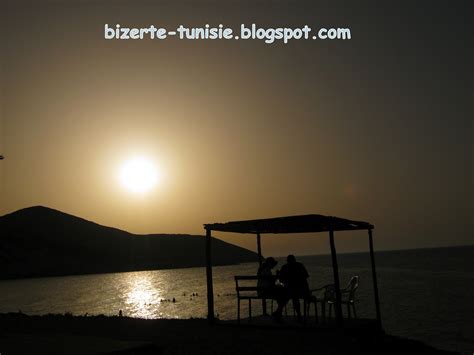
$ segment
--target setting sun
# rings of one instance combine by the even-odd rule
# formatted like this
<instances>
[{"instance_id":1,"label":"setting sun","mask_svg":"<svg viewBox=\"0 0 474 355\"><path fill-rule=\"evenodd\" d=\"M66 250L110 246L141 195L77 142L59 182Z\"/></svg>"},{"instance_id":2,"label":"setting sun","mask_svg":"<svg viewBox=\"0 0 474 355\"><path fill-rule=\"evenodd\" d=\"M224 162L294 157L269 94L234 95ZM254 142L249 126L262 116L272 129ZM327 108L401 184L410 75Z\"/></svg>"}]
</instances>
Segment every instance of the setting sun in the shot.
<instances>
[{"instance_id":1,"label":"setting sun","mask_svg":"<svg viewBox=\"0 0 474 355\"><path fill-rule=\"evenodd\" d=\"M127 188L130 192L141 193L148 192L157 184L159 176L157 167L155 165L152 160L145 157L135 157L124 162L119 171L119 179L123 186Z\"/></svg>"}]
</instances>

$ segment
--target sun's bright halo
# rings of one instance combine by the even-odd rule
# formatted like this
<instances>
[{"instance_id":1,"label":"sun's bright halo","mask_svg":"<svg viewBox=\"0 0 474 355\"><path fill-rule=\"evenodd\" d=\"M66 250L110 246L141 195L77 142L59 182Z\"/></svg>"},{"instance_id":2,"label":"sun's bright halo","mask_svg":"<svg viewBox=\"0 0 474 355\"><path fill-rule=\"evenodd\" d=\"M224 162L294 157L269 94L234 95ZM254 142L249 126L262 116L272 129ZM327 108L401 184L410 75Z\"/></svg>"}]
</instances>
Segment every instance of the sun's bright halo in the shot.
<instances>
[{"instance_id":1,"label":"sun's bright halo","mask_svg":"<svg viewBox=\"0 0 474 355\"><path fill-rule=\"evenodd\" d=\"M144 193L150 191L157 183L159 179L158 169L151 159L141 156L131 158L125 161L121 167L119 173L119 178L122 185L132 192L139 193Z\"/></svg>"}]
</instances>

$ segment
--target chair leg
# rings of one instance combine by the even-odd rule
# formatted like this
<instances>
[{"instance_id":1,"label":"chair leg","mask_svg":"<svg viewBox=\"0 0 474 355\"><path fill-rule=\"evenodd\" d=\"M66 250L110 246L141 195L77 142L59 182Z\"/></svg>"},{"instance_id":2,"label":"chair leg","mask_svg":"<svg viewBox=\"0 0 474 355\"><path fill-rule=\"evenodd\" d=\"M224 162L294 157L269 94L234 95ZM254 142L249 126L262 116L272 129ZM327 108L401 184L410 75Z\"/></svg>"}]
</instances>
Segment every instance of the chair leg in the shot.
<instances>
[{"instance_id":1,"label":"chair leg","mask_svg":"<svg viewBox=\"0 0 474 355\"><path fill-rule=\"evenodd\" d=\"M329 321L331 319L332 315L332 304L329 304L329 317L328 315Z\"/></svg>"},{"instance_id":2,"label":"chair leg","mask_svg":"<svg viewBox=\"0 0 474 355\"><path fill-rule=\"evenodd\" d=\"M252 317L251 306L251 299L249 299L249 322L250 322Z\"/></svg>"},{"instance_id":3,"label":"chair leg","mask_svg":"<svg viewBox=\"0 0 474 355\"><path fill-rule=\"evenodd\" d=\"M308 313L307 308L307 302L305 298L303 301L303 321L306 325L306 321L308 317L307 316Z\"/></svg>"},{"instance_id":4,"label":"chair leg","mask_svg":"<svg viewBox=\"0 0 474 355\"><path fill-rule=\"evenodd\" d=\"M351 310L350 303L347 304L348 319L351 319Z\"/></svg>"},{"instance_id":5,"label":"chair leg","mask_svg":"<svg viewBox=\"0 0 474 355\"><path fill-rule=\"evenodd\" d=\"M321 306L322 312L322 319L323 323L326 323L326 317L325 302L322 302Z\"/></svg>"},{"instance_id":6,"label":"chair leg","mask_svg":"<svg viewBox=\"0 0 474 355\"><path fill-rule=\"evenodd\" d=\"M355 304L352 304L353 314L354 314L354 318L357 319L356 310L355 308Z\"/></svg>"},{"instance_id":7,"label":"chair leg","mask_svg":"<svg viewBox=\"0 0 474 355\"><path fill-rule=\"evenodd\" d=\"M319 323L318 308L317 302L314 303L315 311L315 322L318 323Z\"/></svg>"}]
</instances>

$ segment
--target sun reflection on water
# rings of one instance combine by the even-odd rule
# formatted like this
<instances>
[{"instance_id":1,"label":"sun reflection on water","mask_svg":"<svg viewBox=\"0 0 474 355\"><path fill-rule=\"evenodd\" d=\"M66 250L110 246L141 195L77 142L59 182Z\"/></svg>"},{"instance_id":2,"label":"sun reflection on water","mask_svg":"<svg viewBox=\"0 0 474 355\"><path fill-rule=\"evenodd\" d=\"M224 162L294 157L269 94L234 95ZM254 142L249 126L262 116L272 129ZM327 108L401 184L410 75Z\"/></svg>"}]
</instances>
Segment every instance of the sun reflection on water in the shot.
<instances>
[{"instance_id":1,"label":"sun reflection on water","mask_svg":"<svg viewBox=\"0 0 474 355\"><path fill-rule=\"evenodd\" d=\"M141 273L131 273L127 274L127 283L129 287L127 292L125 301L128 315L131 316L143 318L152 318L156 317L160 300L161 291L157 284L151 275L148 273L139 272Z\"/></svg>"}]
</instances>

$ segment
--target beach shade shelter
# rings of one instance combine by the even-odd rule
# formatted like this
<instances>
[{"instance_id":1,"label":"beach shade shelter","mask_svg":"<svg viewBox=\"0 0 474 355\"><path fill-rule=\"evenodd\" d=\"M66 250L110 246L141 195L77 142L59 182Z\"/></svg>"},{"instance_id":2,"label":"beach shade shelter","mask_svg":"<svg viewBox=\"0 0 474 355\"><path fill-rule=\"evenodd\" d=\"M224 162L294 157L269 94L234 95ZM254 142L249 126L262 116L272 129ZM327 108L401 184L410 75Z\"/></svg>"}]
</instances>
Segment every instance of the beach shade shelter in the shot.
<instances>
[{"instance_id":1,"label":"beach shade shelter","mask_svg":"<svg viewBox=\"0 0 474 355\"><path fill-rule=\"evenodd\" d=\"M350 220L336 217L312 214L308 215L292 216L274 218L228 222L222 223L205 224L204 227L206 231L206 265L207 287L208 313L208 319L210 323L214 323L214 302L212 268L211 243L212 239L212 231L238 233L256 235L258 258L260 264L262 262L261 239L261 234L319 233L327 232L329 236L336 300L335 309L337 326L342 326L343 322L342 314L340 284L338 267L334 236L335 232L344 231L367 230L368 235L371 263L376 314L378 324L381 329L381 319L375 263L374 256L372 231L375 227L371 224L366 222Z\"/></svg>"}]
</instances>

